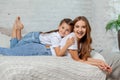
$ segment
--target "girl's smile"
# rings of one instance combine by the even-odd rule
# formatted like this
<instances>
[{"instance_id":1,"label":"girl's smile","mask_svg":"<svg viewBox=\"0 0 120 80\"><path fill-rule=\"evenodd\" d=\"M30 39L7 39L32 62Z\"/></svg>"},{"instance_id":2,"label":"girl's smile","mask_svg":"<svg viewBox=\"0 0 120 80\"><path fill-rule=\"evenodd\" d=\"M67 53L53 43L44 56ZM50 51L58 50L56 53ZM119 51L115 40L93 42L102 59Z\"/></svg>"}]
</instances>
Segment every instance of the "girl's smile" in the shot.
<instances>
[{"instance_id":1,"label":"girl's smile","mask_svg":"<svg viewBox=\"0 0 120 80\"><path fill-rule=\"evenodd\" d=\"M65 22L63 23L59 26L59 32L61 36L61 37L65 37L67 35L71 32L71 26L67 24Z\"/></svg>"}]
</instances>

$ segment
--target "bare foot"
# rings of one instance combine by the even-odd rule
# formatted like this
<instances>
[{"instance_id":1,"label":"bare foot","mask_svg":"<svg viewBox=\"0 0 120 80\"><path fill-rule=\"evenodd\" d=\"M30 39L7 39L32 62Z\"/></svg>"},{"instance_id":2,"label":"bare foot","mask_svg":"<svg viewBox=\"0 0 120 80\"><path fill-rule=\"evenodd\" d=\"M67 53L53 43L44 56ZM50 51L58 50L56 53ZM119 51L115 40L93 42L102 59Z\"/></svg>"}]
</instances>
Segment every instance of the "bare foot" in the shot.
<instances>
[{"instance_id":1,"label":"bare foot","mask_svg":"<svg viewBox=\"0 0 120 80\"><path fill-rule=\"evenodd\" d=\"M13 28L16 30L20 30L24 28L24 26L20 20L20 19L19 15L16 19L14 25L13 23Z\"/></svg>"},{"instance_id":2,"label":"bare foot","mask_svg":"<svg viewBox=\"0 0 120 80\"><path fill-rule=\"evenodd\" d=\"M22 28L23 30L24 26L21 21L19 15L16 19L16 24L17 28L21 30Z\"/></svg>"},{"instance_id":3,"label":"bare foot","mask_svg":"<svg viewBox=\"0 0 120 80\"><path fill-rule=\"evenodd\" d=\"M13 25L13 30L17 30L18 29L17 24L17 22L16 19Z\"/></svg>"}]
</instances>

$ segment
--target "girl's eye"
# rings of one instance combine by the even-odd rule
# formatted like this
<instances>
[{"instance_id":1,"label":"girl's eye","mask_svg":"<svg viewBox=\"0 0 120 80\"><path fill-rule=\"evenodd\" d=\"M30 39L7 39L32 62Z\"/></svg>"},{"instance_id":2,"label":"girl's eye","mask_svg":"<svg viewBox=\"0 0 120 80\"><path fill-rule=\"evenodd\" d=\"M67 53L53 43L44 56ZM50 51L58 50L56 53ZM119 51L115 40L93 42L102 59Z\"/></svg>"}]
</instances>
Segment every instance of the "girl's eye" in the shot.
<instances>
[{"instance_id":1,"label":"girl's eye","mask_svg":"<svg viewBox=\"0 0 120 80\"><path fill-rule=\"evenodd\" d=\"M69 32L71 31L67 29L66 31Z\"/></svg>"},{"instance_id":2,"label":"girl's eye","mask_svg":"<svg viewBox=\"0 0 120 80\"><path fill-rule=\"evenodd\" d=\"M61 28L64 29L64 27Z\"/></svg>"}]
</instances>

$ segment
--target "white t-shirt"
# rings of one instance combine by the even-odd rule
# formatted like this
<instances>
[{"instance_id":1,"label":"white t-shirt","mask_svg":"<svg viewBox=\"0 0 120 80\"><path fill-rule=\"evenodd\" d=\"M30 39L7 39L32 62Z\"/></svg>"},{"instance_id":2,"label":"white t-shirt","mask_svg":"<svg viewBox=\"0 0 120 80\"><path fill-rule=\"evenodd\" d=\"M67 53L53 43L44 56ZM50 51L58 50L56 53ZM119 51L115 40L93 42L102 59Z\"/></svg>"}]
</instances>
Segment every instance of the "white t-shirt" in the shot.
<instances>
[{"instance_id":1,"label":"white t-shirt","mask_svg":"<svg viewBox=\"0 0 120 80\"><path fill-rule=\"evenodd\" d=\"M75 41L76 42L67 49L69 49L76 50L78 50L77 44L77 40L75 35L73 31L72 33L71 33L62 39L60 44L60 48L61 48L65 45L68 38L72 38L73 37ZM70 55L68 51L68 50L66 51L66 55L70 56L68 55Z\"/></svg>"},{"instance_id":2,"label":"white t-shirt","mask_svg":"<svg viewBox=\"0 0 120 80\"><path fill-rule=\"evenodd\" d=\"M61 38L62 39L59 33L57 32L51 32L53 33L44 34L40 34L39 39L41 43L46 45L50 45L50 50L51 48L52 55L56 55L55 50L54 52L54 47L58 47L60 42L61 42Z\"/></svg>"},{"instance_id":3,"label":"white t-shirt","mask_svg":"<svg viewBox=\"0 0 120 80\"><path fill-rule=\"evenodd\" d=\"M77 41L77 39L75 38L77 38L73 32L71 33L62 39L60 44L60 48L62 48L66 43L67 39L73 37L75 41L76 42L67 49L77 50L78 50L77 44L78 46ZM91 54L92 58L98 59L102 59L101 60L105 61L104 57L100 54L96 52L94 52L96 53L92 55ZM66 56L70 56L71 58L70 52L69 54L68 50L66 52ZM80 46L81 48L81 43Z\"/></svg>"}]
</instances>

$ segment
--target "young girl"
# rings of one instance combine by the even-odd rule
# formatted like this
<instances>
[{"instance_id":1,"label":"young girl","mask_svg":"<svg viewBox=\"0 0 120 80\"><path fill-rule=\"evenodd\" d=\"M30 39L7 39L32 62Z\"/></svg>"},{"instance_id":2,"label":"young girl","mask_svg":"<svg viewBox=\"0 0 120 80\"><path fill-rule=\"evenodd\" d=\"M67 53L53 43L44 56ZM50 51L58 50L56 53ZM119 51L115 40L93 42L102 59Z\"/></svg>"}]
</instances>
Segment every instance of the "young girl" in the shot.
<instances>
[{"instance_id":1,"label":"young girl","mask_svg":"<svg viewBox=\"0 0 120 80\"><path fill-rule=\"evenodd\" d=\"M60 54L61 54L61 56L67 55L71 56L74 60L85 63L90 64L96 66L97 66L101 69L108 72L109 74L112 70L111 67L108 66L104 61L99 59L95 59L91 58L91 55L90 54L92 49L91 45L92 41L91 34L91 28L89 23L86 17L82 16L80 16L76 17L73 21L74 27L74 31L62 39L60 45L61 48L65 48L63 47L67 44L67 40L70 38L74 38L74 44L72 44L72 45L68 47L67 51L64 49L62 50ZM102 55L97 55L100 56Z\"/></svg>"},{"instance_id":2,"label":"young girl","mask_svg":"<svg viewBox=\"0 0 120 80\"><path fill-rule=\"evenodd\" d=\"M24 27L21 21L20 22L20 17L16 17L18 18L15 21L15 23L13 27L12 35L12 39L10 41L10 47L11 47L10 49L6 48L0 48L0 54L7 55L23 56L39 55L58 55L59 53L60 47L59 49L59 44L62 38L69 34L71 31L72 33L73 28L72 24L72 20L68 18L63 19L60 23L57 30L55 30L47 32L31 32L26 35L22 38L21 35L21 31Z\"/></svg>"}]
</instances>

